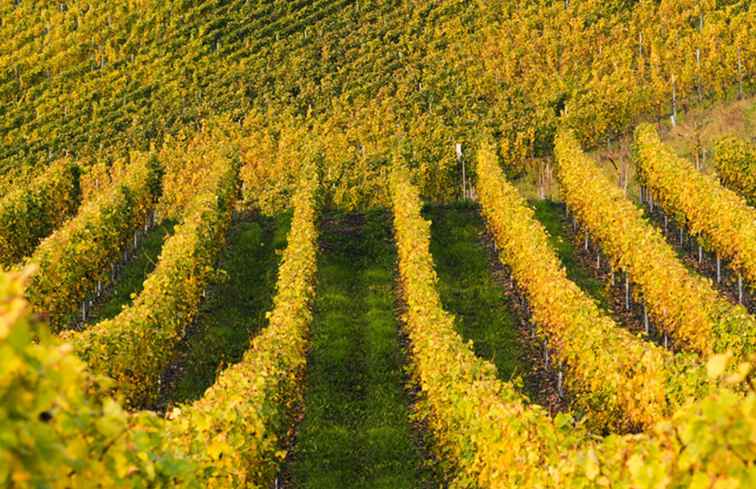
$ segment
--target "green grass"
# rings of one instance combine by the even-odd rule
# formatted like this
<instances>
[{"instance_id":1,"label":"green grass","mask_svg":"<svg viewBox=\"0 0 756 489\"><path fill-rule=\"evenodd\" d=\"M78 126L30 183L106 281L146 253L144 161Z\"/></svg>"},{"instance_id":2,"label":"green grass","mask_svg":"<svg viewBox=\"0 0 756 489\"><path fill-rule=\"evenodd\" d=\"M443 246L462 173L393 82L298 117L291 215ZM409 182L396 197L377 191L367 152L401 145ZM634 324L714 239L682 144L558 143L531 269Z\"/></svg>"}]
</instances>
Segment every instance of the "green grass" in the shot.
<instances>
[{"instance_id":1,"label":"green grass","mask_svg":"<svg viewBox=\"0 0 756 489\"><path fill-rule=\"evenodd\" d=\"M227 279L211 287L197 322L191 330L186 341L181 344L177 359L164 392L164 402L188 402L199 398L214 381L218 372L230 364L238 362L249 346L250 338L266 324L265 313L271 308L277 274L279 254L286 244L286 237L290 224L290 215L284 215L274 218L259 216L238 223L232 231L220 267L226 271Z\"/></svg>"},{"instance_id":2,"label":"green grass","mask_svg":"<svg viewBox=\"0 0 756 489\"><path fill-rule=\"evenodd\" d=\"M494 279L490 266L489 253L481 241L486 227L476 207L459 205L451 207L431 207L424 210L425 217L431 220L431 251L439 278L438 288L444 308L456 316L457 329L465 341L472 340L476 354L491 361L496 365L499 377L504 380L511 380L514 376L524 374L522 345L519 338L517 318L512 311L502 288Z\"/></svg>"},{"instance_id":3,"label":"green grass","mask_svg":"<svg viewBox=\"0 0 756 489\"><path fill-rule=\"evenodd\" d=\"M144 238L136 254L123 269L107 300L94 306L91 312L89 322L93 323L113 318L121 312L123 308L131 303L133 299L142 291L144 281L155 268L165 239L172 234L175 222L171 221L166 221L151 229Z\"/></svg>"},{"instance_id":4,"label":"green grass","mask_svg":"<svg viewBox=\"0 0 756 489\"><path fill-rule=\"evenodd\" d=\"M610 302L605 285L601 280L595 277L594 273L578 260L577 255L578 251L569 234L569 223L565 217L563 207L559 204L550 200L531 201L536 217L548 231L550 243L566 270L568 278L574 282L598 303L599 307L607 311L610 307Z\"/></svg>"},{"instance_id":5,"label":"green grass","mask_svg":"<svg viewBox=\"0 0 756 489\"><path fill-rule=\"evenodd\" d=\"M414 440L407 397L403 389L402 354L398 324L394 314L393 269L395 260L389 217L384 211L363 216L328 215L321 224L321 252L318 265L318 286L306 383L304 414L287 470L293 488L381 488L392 489L429 487L430 477Z\"/></svg>"}]
</instances>

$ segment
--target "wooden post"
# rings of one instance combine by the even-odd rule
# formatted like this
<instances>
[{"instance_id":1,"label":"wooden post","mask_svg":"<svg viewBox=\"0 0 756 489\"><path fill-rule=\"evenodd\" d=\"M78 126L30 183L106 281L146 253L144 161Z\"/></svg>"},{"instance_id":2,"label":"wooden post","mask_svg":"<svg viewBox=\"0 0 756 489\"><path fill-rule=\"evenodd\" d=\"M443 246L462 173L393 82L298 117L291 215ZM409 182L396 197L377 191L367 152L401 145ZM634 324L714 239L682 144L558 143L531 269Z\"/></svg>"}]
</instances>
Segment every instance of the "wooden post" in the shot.
<instances>
[{"instance_id":1,"label":"wooden post","mask_svg":"<svg viewBox=\"0 0 756 489\"><path fill-rule=\"evenodd\" d=\"M741 49L742 48L738 47L737 52L738 74L738 86L739 84L738 93L738 99L744 99L743 84L743 68L741 56Z\"/></svg>"},{"instance_id":2,"label":"wooden post","mask_svg":"<svg viewBox=\"0 0 756 489\"><path fill-rule=\"evenodd\" d=\"M626 271L625 274L625 306L626 310L630 310L630 292L629 275Z\"/></svg>"},{"instance_id":3,"label":"wooden post","mask_svg":"<svg viewBox=\"0 0 756 489\"><path fill-rule=\"evenodd\" d=\"M717 283L721 283L721 259L718 252L717 252L716 257L716 271Z\"/></svg>"},{"instance_id":4,"label":"wooden post","mask_svg":"<svg viewBox=\"0 0 756 489\"><path fill-rule=\"evenodd\" d=\"M676 127L677 121L677 103L676 86L676 82L674 76L671 81L672 87L672 109L671 122L673 127Z\"/></svg>"},{"instance_id":5,"label":"wooden post","mask_svg":"<svg viewBox=\"0 0 756 489\"><path fill-rule=\"evenodd\" d=\"M638 50L639 62L641 62L643 57L643 37L642 32L639 32L638 37Z\"/></svg>"},{"instance_id":6,"label":"wooden post","mask_svg":"<svg viewBox=\"0 0 756 489\"><path fill-rule=\"evenodd\" d=\"M538 191L539 199L541 200L545 199L545 167L543 162L539 162L538 169Z\"/></svg>"},{"instance_id":7,"label":"wooden post","mask_svg":"<svg viewBox=\"0 0 756 489\"><path fill-rule=\"evenodd\" d=\"M649 321L646 303L644 301L643 307L644 321L645 334L649 336L650 328Z\"/></svg>"},{"instance_id":8,"label":"wooden post","mask_svg":"<svg viewBox=\"0 0 756 489\"><path fill-rule=\"evenodd\" d=\"M703 99L703 92L702 83L703 83L701 75L701 49L696 47L696 60L698 73L697 80L697 91L699 102L700 104Z\"/></svg>"},{"instance_id":9,"label":"wooden post","mask_svg":"<svg viewBox=\"0 0 756 489\"><path fill-rule=\"evenodd\" d=\"M457 161L461 164L462 170L462 196L463 200L467 200L467 191L466 174L466 170L465 163L462 157L462 144L457 142L455 146Z\"/></svg>"}]
</instances>

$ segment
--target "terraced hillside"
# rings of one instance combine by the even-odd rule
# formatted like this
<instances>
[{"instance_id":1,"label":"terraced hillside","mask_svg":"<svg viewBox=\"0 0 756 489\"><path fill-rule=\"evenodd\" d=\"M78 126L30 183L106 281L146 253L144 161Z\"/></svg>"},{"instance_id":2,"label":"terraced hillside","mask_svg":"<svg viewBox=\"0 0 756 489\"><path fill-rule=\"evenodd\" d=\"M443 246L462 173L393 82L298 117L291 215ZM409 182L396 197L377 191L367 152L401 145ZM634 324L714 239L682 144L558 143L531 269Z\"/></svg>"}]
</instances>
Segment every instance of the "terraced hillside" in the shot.
<instances>
[{"instance_id":1,"label":"terraced hillside","mask_svg":"<svg viewBox=\"0 0 756 489\"><path fill-rule=\"evenodd\" d=\"M746 0L712 1L216 0L115 0L111 2L0 0L0 487L421 488L748 488L756 486L756 316L756 212L753 207L756 47L756 4Z\"/></svg>"}]
</instances>

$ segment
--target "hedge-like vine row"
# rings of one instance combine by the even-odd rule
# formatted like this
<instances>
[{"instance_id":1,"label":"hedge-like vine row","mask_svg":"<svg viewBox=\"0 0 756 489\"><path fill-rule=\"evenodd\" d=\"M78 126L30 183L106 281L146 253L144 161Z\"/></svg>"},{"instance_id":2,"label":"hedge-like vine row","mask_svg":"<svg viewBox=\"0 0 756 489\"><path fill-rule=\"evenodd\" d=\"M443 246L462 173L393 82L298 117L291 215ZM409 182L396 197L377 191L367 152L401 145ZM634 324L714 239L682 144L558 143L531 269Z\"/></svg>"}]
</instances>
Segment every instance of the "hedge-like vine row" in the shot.
<instances>
[{"instance_id":1,"label":"hedge-like vine row","mask_svg":"<svg viewBox=\"0 0 756 489\"><path fill-rule=\"evenodd\" d=\"M549 415L540 407L528 407L523 396L510 385L497 379L496 368L493 364L477 357L455 330L454 317L443 309L436 286L437 278L429 248L430 238L430 222L422 218L420 197L417 188L410 183L408 171L396 170L390 179L395 235L399 259L399 270L404 300L407 306L404 323L409 338L414 377L422 391L421 413L434 435L436 452L439 457L451 462L456 472L451 474L455 481L454 487L471 487L476 479L484 483L480 487L490 487L494 479L527 481L529 469L557 455L568 439L574 444L585 435L579 430L573 430L568 418L562 418L565 429L551 432ZM515 466L520 466L521 476L510 473Z\"/></svg>"},{"instance_id":2,"label":"hedge-like vine row","mask_svg":"<svg viewBox=\"0 0 756 489\"><path fill-rule=\"evenodd\" d=\"M269 328L253 341L253 349L238 366L227 370L201 401L172 413L173 420L161 419L149 412L128 413L106 394L112 382L101 376L92 375L67 345L62 345L32 316L23 295L24 275L0 273L0 352L4 373L0 387L0 485L19 487L85 487L96 481L98 487L267 487L274 467L276 439L268 434L279 418L274 412L298 395L281 388L293 385L304 362L304 343L296 339L306 335L315 259L314 213L297 194L295 218L279 280L279 293ZM756 393L740 396L725 388L681 410L643 435L610 436L601 440L588 439L564 417L550 419L541 407L529 406L511 384L497 380L493 365L478 359L453 330L453 318L441 309L428 247L430 225L420 217L420 199L405 177L395 176L392 184L402 283L409 308L406 318L415 370L424 398L419 405L439 443L440 453L454 458L455 487L507 488L624 487L647 489L662 487L747 487L753 482L752 460L756 457ZM718 356L708 364L709 377L719 377L727 370L724 356ZM723 381L736 384L752 374L747 363Z\"/></svg>"},{"instance_id":3,"label":"hedge-like vine row","mask_svg":"<svg viewBox=\"0 0 756 489\"><path fill-rule=\"evenodd\" d=\"M645 434L618 436L583 443L566 418L549 419L541 408L527 405L510 384L496 380L492 365L478 361L451 328L450 320L435 322L442 316L419 296L408 316L413 342L413 356L429 370L416 372L430 401L423 404L425 412L435 417L433 434L446 440L447 454L454 450L463 455L464 465L457 465L456 487L504 488L625 487L648 489L663 487L751 487L753 480L752 460L756 457L756 445L751 434L756 430L756 395L752 391L745 398L724 389L683 409ZM241 454L259 450L253 443L240 444L237 430L243 427L253 440L261 427L248 410L219 410L212 426L219 429L209 441L208 432L186 430L184 421L162 419L150 412L128 413L108 395L109 380L91 374L67 345L61 345L32 314L23 296L24 275L0 273L0 351L4 368L0 391L0 480L1 486L67 488L96 486L106 488L141 488L146 487L195 488L212 486L259 487L267 481L255 478L255 466L245 475L246 466L222 464L227 457L237 462L249 460L217 449L230 440ZM723 371L722 358L714 358L708 367L714 377ZM226 385L238 406L245 404L231 382ZM414 288L421 294L435 292L431 282ZM421 246L407 242L403 245L409 253L419 254ZM750 375L746 366L730 382L737 382ZM186 440L198 436L191 453L185 452ZM264 403L253 412L264 415L273 404ZM271 401L282 400L269 390ZM222 462L208 468L207 460Z\"/></svg>"},{"instance_id":4,"label":"hedge-like vine row","mask_svg":"<svg viewBox=\"0 0 756 489\"><path fill-rule=\"evenodd\" d=\"M146 280L142 291L132 304L114 318L97 324L81 332L68 332L63 337L72 342L76 351L89 365L91 369L115 379L120 389L132 405L143 405L154 400L158 392L160 375L172 356L174 347L198 312L203 292L214 273L214 265L219 251L223 248L238 190L238 162L231 158L213 161L213 170L203 186L195 188L196 197L186 209L184 218L164 245L155 270Z\"/></svg>"},{"instance_id":5,"label":"hedge-like vine row","mask_svg":"<svg viewBox=\"0 0 756 489\"><path fill-rule=\"evenodd\" d=\"M725 186L743 195L752 206L756 206L756 145L740 138L730 136L720 139L714 146L714 163L721 182Z\"/></svg>"},{"instance_id":6,"label":"hedge-like vine row","mask_svg":"<svg viewBox=\"0 0 756 489\"><path fill-rule=\"evenodd\" d=\"M504 179L493 149L484 145L477 154L477 188L484 215L498 247L500 261L510 268L515 281L526 297L538 335L554 350L555 361L567 367L566 385L574 400L574 406L584 412L593 426L616 430L628 430L651 426L689 398L700 398L706 384L694 355L676 355L634 336L614 323L575 283L569 280L563 267L548 242L547 234L517 190Z\"/></svg>"},{"instance_id":7,"label":"hedge-like vine row","mask_svg":"<svg viewBox=\"0 0 756 489\"><path fill-rule=\"evenodd\" d=\"M314 294L317 246L316 211L315 196L318 186L317 177L303 179L292 200L294 211L291 229L279 272L274 306L269 315L269 325L251 341L251 346L239 363L225 370L199 401L174 409L169 430L175 442L193 458L208 475L208 487L271 487L285 453L281 442L292 428L292 408L302 401L302 377L306 363L308 332L311 319L310 305Z\"/></svg>"},{"instance_id":8,"label":"hedge-like vine row","mask_svg":"<svg viewBox=\"0 0 756 489\"><path fill-rule=\"evenodd\" d=\"M613 435L600 440L590 438L564 415L551 419L541 407L532 405L509 383L498 380L493 364L477 357L454 330L454 317L444 311L436 288L436 276L429 250L430 224L421 217L419 195L405 171L399 169L391 178L395 233L399 254L399 269L407 311L404 319L409 338L414 376L421 389L420 411L433 433L437 454L446 461L453 487L501 489L505 488L626 487L645 489L660 487L688 487L695 483L707 488L719 480L747 485L752 475L750 462L756 455L756 443L749 435L756 425L756 395L750 392L745 399L727 389L720 390L699 402L689 405L640 435ZM715 357L708 366L710 377L718 377L725 369L724 357ZM750 369L744 366L730 382L742 381Z\"/></svg>"},{"instance_id":9,"label":"hedge-like vine row","mask_svg":"<svg viewBox=\"0 0 756 489\"><path fill-rule=\"evenodd\" d=\"M23 297L23 285L32 271L10 275L0 273L0 352L7 368L0 386L0 484L21 487L87 487L95 480L99 487L269 487L283 453L279 439L291 429L289 410L301 397L301 374L306 362L307 329L312 315L309 308L314 292L316 258L315 195L318 179L306 179L293 199L294 217L278 278L278 290L268 327L254 340L241 362L225 370L199 401L173 409L167 421L148 411L129 413L108 395L110 388L119 384L86 368L68 346L46 332L46 328L34 320Z\"/></svg>"},{"instance_id":10,"label":"hedge-like vine row","mask_svg":"<svg viewBox=\"0 0 756 489\"><path fill-rule=\"evenodd\" d=\"M182 133L174 137L166 137L163 145L157 154L157 159L161 162L163 171L162 186L163 192L155 211L163 219L167 218L179 220L196 195L196 189L201 187L213 170L213 162L219 159L230 158L239 159L239 152L236 144L239 140L238 125L231 123L228 118L220 116L205 120L202 126L190 136Z\"/></svg>"},{"instance_id":11,"label":"hedge-like vine row","mask_svg":"<svg viewBox=\"0 0 756 489\"><path fill-rule=\"evenodd\" d=\"M684 347L706 356L731 350L744 359L756 346L756 320L741 306L734 305L718 295L710 281L692 273L679 260L675 252L658 230L644 219L641 211L600 170L583 152L571 132L562 132L557 136L555 151L558 162L558 175L566 204L600 246L609 259L613 268L626 271L637 285L654 324L674 338Z\"/></svg>"},{"instance_id":12,"label":"hedge-like vine row","mask_svg":"<svg viewBox=\"0 0 756 489\"><path fill-rule=\"evenodd\" d=\"M129 414L106 393L112 382L101 376L92 375L72 351L70 345L60 343L32 312L23 295L23 288L31 269L26 269L24 275L16 272L12 275L0 273L0 356L4 365L0 390L0 486L23 488L49 487L54 488L103 487L200 487L191 477L193 464L173 449L164 429L165 421L153 413L145 412Z\"/></svg>"},{"instance_id":13,"label":"hedge-like vine row","mask_svg":"<svg viewBox=\"0 0 756 489\"><path fill-rule=\"evenodd\" d=\"M135 154L131 163L117 185L112 186L96 198L84 204L76 216L42 242L27 262L36 265L37 270L27 290L28 298L38 311L47 315L51 326L57 331L68 327L80 304L88 297L97 286L110 283L112 276L111 267L119 258L135 232L146 224L155 199L155 168L146 154Z\"/></svg>"},{"instance_id":14,"label":"hedge-like vine row","mask_svg":"<svg viewBox=\"0 0 756 489\"><path fill-rule=\"evenodd\" d=\"M715 177L697 172L689 162L679 157L663 145L653 125L643 123L635 130L635 158L641 181L652 193L655 202L680 222L684 222L689 228L691 235L701 237L720 257L730 260L733 268L740 273L752 288L756 287L756 209L749 207L743 199L734 192L721 186Z\"/></svg>"},{"instance_id":15,"label":"hedge-like vine row","mask_svg":"<svg viewBox=\"0 0 756 489\"><path fill-rule=\"evenodd\" d=\"M75 163L64 159L56 162L26 186L14 189L0 200L0 266L12 266L31 254L40 241L61 225L75 213L80 204L79 169Z\"/></svg>"}]
</instances>

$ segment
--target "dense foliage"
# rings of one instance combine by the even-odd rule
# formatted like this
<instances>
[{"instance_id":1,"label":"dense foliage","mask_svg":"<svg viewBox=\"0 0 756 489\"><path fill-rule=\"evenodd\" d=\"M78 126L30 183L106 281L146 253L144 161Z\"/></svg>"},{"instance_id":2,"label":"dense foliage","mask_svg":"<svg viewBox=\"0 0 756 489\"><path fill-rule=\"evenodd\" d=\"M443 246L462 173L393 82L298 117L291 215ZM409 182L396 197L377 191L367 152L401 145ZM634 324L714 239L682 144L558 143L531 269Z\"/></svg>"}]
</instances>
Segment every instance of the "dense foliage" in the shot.
<instances>
[{"instance_id":1,"label":"dense foliage","mask_svg":"<svg viewBox=\"0 0 756 489\"><path fill-rule=\"evenodd\" d=\"M0 485L18 487L88 487L95 482L101 487L268 487L283 454L281 438L286 437L290 426L289 410L301 396L300 379L304 365L310 300L312 296L316 249L315 204L316 179L309 180L294 199L294 219L279 277L274 308L269 315L270 324L251 344L251 348L240 363L224 371L216 382L199 401L173 409L167 421L148 411L128 413L109 393L119 386L105 376L94 375L72 352L71 345L54 339L40 323L33 319L23 295L23 287L33 269L12 275L0 274L0 352L2 376L0 383L0 433Z\"/></svg>"},{"instance_id":2,"label":"dense foliage","mask_svg":"<svg viewBox=\"0 0 756 489\"><path fill-rule=\"evenodd\" d=\"M756 206L756 145L745 140L734 137L726 137L716 142L714 150L715 154L714 163L721 182L725 186L743 195L748 201L751 206Z\"/></svg>"},{"instance_id":3,"label":"dense foliage","mask_svg":"<svg viewBox=\"0 0 756 489\"><path fill-rule=\"evenodd\" d=\"M668 420L658 422L642 435L612 435L600 440L590 439L579 429L575 429L567 415L550 418L541 407L529 404L512 384L497 380L494 364L477 358L454 330L454 317L443 310L435 285L436 276L428 249L430 226L420 215L421 201L405 170L398 170L392 176L392 191L396 239L399 252L399 267L407 310L404 317L413 361L413 375L421 390L420 410L434 435L436 451L451 464L447 467L452 488L492 488L527 487L553 488L630 487L634 488L721 487L747 487L756 480L751 462L756 455L756 445L751 436L756 425L756 396L751 392L745 398L726 387L718 389L699 402L692 403L679 410ZM713 357L707 366L709 378L716 381L726 369L727 356ZM750 376L751 366L745 363L726 379L725 383L736 384Z\"/></svg>"},{"instance_id":4,"label":"dense foliage","mask_svg":"<svg viewBox=\"0 0 756 489\"><path fill-rule=\"evenodd\" d=\"M77 212L81 198L79 175L79 168L69 160L60 160L52 165L26 186L22 186L11 191L0 200L0 266L8 267L17 263L32 253L40 241Z\"/></svg>"},{"instance_id":5,"label":"dense foliage","mask_svg":"<svg viewBox=\"0 0 756 489\"><path fill-rule=\"evenodd\" d=\"M130 242L135 231L147 225L150 212L156 197L150 184L153 170L148 163L147 154L134 154L126 173L118 182L82 206L77 215L41 243L27 262L36 265L37 270L27 290L27 296L37 311L46 315L55 331L69 327L81 303L91 295L98 285L107 284L112 280L112 266L121 256L125 248Z\"/></svg>"},{"instance_id":6,"label":"dense foliage","mask_svg":"<svg viewBox=\"0 0 756 489\"><path fill-rule=\"evenodd\" d=\"M252 121L253 159L285 162L286 141L300 133L323 142L327 164L323 185L335 204L349 208L389 204L387 170L394 147L401 142L424 193L435 200L449 200L459 196L459 169L453 145L474 146L483 127L494 131L509 162L519 167L550 153L560 114L582 140L596 144L621 133L641 118L665 117L698 101L751 92L755 70L754 3L744 0L729 2L678 0L623 2L529 0L484 2L389 0L322 0L314 2L255 2L113 1L92 6L88 1L7 2L2 2L4 50L0 52L0 118L0 173L32 173L52 158L70 154L84 161L113 161L135 149L159 148L166 137L218 114ZM284 178L288 189L297 179Z\"/></svg>"},{"instance_id":7,"label":"dense foliage","mask_svg":"<svg viewBox=\"0 0 756 489\"><path fill-rule=\"evenodd\" d=\"M498 247L501 262L510 268L513 277L527 299L537 333L554 353L554 363L566 367L566 389L594 426L628 430L651 426L690 399L700 396L703 386L702 373L695 360L687 355L675 355L649 342L643 341L620 327L608 316L573 282L568 279L565 271L551 247L542 225L536 221L531 210L515 188L504 179L495 154L490 146L483 146L478 154L478 190L484 215Z\"/></svg>"},{"instance_id":8,"label":"dense foliage","mask_svg":"<svg viewBox=\"0 0 756 489\"><path fill-rule=\"evenodd\" d=\"M160 377L172 356L174 348L198 313L203 293L214 274L214 265L220 251L224 246L238 190L238 163L228 156L214 161L211 172L201 186L192 189L195 195L185 210L184 217L164 245L154 271L147 279L139 296L116 317L97 324L81 332L69 332L62 337L73 344L75 350L93 371L107 375L116 381L119 389L133 406L141 406L155 401L158 392Z\"/></svg>"},{"instance_id":9,"label":"dense foliage","mask_svg":"<svg viewBox=\"0 0 756 489\"><path fill-rule=\"evenodd\" d=\"M642 300L656 326L676 339L680 345L706 356L716 352L734 351L740 357L747 358L756 345L756 319L749 315L743 306L732 305L715 291L710 281L692 273L679 261L677 255L659 230L645 220L640 209L625 196L623 191L607 178L595 163L585 155L571 133L565 132L558 135L556 142L556 156L558 160L558 174L566 204L607 256L612 267L628 274L632 279L638 300Z\"/></svg>"},{"instance_id":10,"label":"dense foliage","mask_svg":"<svg viewBox=\"0 0 756 489\"><path fill-rule=\"evenodd\" d=\"M661 142L655 129L650 123L638 126L635 133L636 157L641 182L652 194L655 202L679 222L684 223L692 235L700 238L703 243L721 257L730 261L733 268L740 273L752 288L756 287L756 210L746 204L745 200L734 192L721 186L715 177L697 172L691 163L677 156Z\"/></svg>"},{"instance_id":11,"label":"dense foliage","mask_svg":"<svg viewBox=\"0 0 756 489\"><path fill-rule=\"evenodd\" d=\"M731 488L756 486L756 398L753 391L754 318L716 294L710 283L687 270L661 236L581 150L611 144L643 121L678 123L678 114L697 104L751 96L756 85L756 2L745 0L489 0L211 0L0 0L0 266L13 268L0 274L0 487L277 487L303 408L318 245L317 215L322 207L361 211L373 207L392 208L407 353L419 420L418 439L429 433L436 462L453 488ZM423 203L455 200L479 199L499 260L516 284L501 301L516 300L530 322L522 325L524 349L545 356L546 383L558 377L558 399L568 412L554 416L525 397L520 378L507 382L461 338L439 298ZM165 418L139 408L156 408L203 307L207 288L225 275L216 268L230 228L255 212L274 214L293 207L293 219L267 324L200 399L168 409ZM715 148L718 178L700 173L662 144L652 125L640 124L634 136L640 183L661 207L756 288L756 219L752 144L727 138ZM672 351L627 331L570 280L524 198L503 175L500 158L514 176L535 171L548 175L555 155L565 203L609 257L612 269L628 274L655 327L674 338ZM117 281L142 233L158 221L177 222L143 288L117 316L84 329L89 306ZM335 318L376 337L383 334L349 315ZM353 395L370 401L374 391L340 378ZM388 436L375 429L375 450L391 450ZM349 283L351 296L368 304L372 298ZM409 425L409 412L382 412ZM390 377L400 391L398 368ZM324 464L339 463L323 452Z\"/></svg>"},{"instance_id":12,"label":"dense foliage","mask_svg":"<svg viewBox=\"0 0 756 489\"><path fill-rule=\"evenodd\" d=\"M269 324L260 334L251 340L249 349L240 362L223 371L201 399L191 404L173 408L169 432L176 444L189 453L206 475L208 487L271 487L286 453L284 448L293 427L292 411L302 400L302 380L307 360L308 330L311 319L310 305L315 291L314 284L317 244L316 218L317 214L316 193L318 188L317 177L311 173L301 183L291 202L294 212L288 243L280 267L273 309L267 315Z\"/></svg>"}]
</instances>

